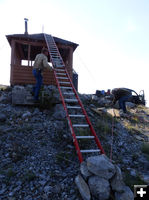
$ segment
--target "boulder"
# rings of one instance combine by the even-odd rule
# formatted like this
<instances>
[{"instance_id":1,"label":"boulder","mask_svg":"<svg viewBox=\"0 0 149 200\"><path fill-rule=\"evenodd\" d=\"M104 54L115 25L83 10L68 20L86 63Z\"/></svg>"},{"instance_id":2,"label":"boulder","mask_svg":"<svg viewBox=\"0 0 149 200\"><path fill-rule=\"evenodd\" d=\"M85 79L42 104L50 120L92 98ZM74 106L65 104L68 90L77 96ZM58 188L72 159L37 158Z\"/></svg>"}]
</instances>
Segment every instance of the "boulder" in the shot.
<instances>
[{"instance_id":1,"label":"boulder","mask_svg":"<svg viewBox=\"0 0 149 200\"><path fill-rule=\"evenodd\" d=\"M90 173L87 167L87 163L84 161L83 161L80 166L80 169L81 173L85 179L87 179L92 175L91 171Z\"/></svg>"},{"instance_id":2,"label":"boulder","mask_svg":"<svg viewBox=\"0 0 149 200\"><path fill-rule=\"evenodd\" d=\"M104 106L108 106L111 105L111 100L106 99L103 97L98 100L98 105L102 107Z\"/></svg>"},{"instance_id":3,"label":"boulder","mask_svg":"<svg viewBox=\"0 0 149 200\"><path fill-rule=\"evenodd\" d=\"M98 199L101 200L105 200L109 199L110 195L110 186L109 181L103 178L96 176L91 176L88 181L89 187L92 195Z\"/></svg>"},{"instance_id":4,"label":"boulder","mask_svg":"<svg viewBox=\"0 0 149 200\"><path fill-rule=\"evenodd\" d=\"M119 110L118 109L110 108L106 110L107 113L113 117L120 117Z\"/></svg>"},{"instance_id":5,"label":"boulder","mask_svg":"<svg viewBox=\"0 0 149 200\"><path fill-rule=\"evenodd\" d=\"M66 114L62 104L57 104L55 107L53 117L54 119L61 120L65 118L66 116Z\"/></svg>"},{"instance_id":6,"label":"boulder","mask_svg":"<svg viewBox=\"0 0 149 200\"><path fill-rule=\"evenodd\" d=\"M113 191L122 192L124 191L124 185L126 184L124 184L122 175L121 170L118 166L115 165L116 173L115 174L110 181L111 182L111 186Z\"/></svg>"},{"instance_id":7,"label":"boulder","mask_svg":"<svg viewBox=\"0 0 149 200\"><path fill-rule=\"evenodd\" d=\"M123 190L124 192L123 193L115 192L115 200L134 200L134 196L132 191L131 191L129 187L125 186L124 186Z\"/></svg>"},{"instance_id":8,"label":"boulder","mask_svg":"<svg viewBox=\"0 0 149 200\"><path fill-rule=\"evenodd\" d=\"M136 104L131 102L126 102L126 107L129 108L135 108L136 106Z\"/></svg>"},{"instance_id":9,"label":"boulder","mask_svg":"<svg viewBox=\"0 0 149 200\"><path fill-rule=\"evenodd\" d=\"M92 100L94 101L98 101L99 99L96 95L92 95Z\"/></svg>"},{"instance_id":10,"label":"boulder","mask_svg":"<svg viewBox=\"0 0 149 200\"><path fill-rule=\"evenodd\" d=\"M0 122L5 122L7 118L5 114L1 113L0 114Z\"/></svg>"},{"instance_id":11,"label":"boulder","mask_svg":"<svg viewBox=\"0 0 149 200\"><path fill-rule=\"evenodd\" d=\"M84 179L83 179L81 175L79 175L75 178L75 182L83 199L84 200L90 200L91 198L91 196L89 188L87 184Z\"/></svg>"},{"instance_id":12,"label":"boulder","mask_svg":"<svg viewBox=\"0 0 149 200\"><path fill-rule=\"evenodd\" d=\"M31 117L32 114L28 111L26 112L22 115L23 120L24 119Z\"/></svg>"},{"instance_id":13,"label":"boulder","mask_svg":"<svg viewBox=\"0 0 149 200\"><path fill-rule=\"evenodd\" d=\"M95 156L87 158L87 167L90 172L102 178L108 179L112 178L112 177L115 173L116 170L114 165L113 165L108 157L103 154L99 156Z\"/></svg>"}]
</instances>

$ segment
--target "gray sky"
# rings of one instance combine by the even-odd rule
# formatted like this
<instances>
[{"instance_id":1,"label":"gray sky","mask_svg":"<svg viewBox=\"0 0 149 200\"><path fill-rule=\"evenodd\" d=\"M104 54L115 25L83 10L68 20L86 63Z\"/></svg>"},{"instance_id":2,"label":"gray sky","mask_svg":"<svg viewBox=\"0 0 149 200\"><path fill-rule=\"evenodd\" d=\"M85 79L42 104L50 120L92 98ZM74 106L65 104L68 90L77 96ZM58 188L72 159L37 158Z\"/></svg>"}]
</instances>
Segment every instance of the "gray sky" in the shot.
<instances>
[{"instance_id":1,"label":"gray sky","mask_svg":"<svg viewBox=\"0 0 149 200\"><path fill-rule=\"evenodd\" d=\"M73 66L79 75L79 91L82 93L95 93L96 90L105 89L111 89L115 87L127 87L134 89L138 92L143 88L149 100L148 83L149 49L149 0L12 0L0 0L0 57L1 61L0 72L0 84L9 84L10 70L10 47L4 35L11 34L24 33L24 19L25 17L29 19L28 25L29 33L41 33L43 28L45 33L78 43L79 45L74 54L74 62Z\"/></svg>"}]
</instances>

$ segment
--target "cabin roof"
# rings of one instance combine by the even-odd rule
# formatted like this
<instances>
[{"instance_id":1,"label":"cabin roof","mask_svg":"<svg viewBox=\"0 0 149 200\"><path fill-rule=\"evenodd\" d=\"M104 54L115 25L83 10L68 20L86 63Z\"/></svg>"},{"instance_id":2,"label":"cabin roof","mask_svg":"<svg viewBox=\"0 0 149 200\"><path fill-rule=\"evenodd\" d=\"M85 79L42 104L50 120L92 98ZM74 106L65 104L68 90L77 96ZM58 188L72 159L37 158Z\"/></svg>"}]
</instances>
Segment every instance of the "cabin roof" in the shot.
<instances>
[{"instance_id":1,"label":"cabin roof","mask_svg":"<svg viewBox=\"0 0 149 200\"><path fill-rule=\"evenodd\" d=\"M14 39L30 40L31 41L41 41L41 42L45 41L44 34L42 33L38 33L40 34L18 34L6 35L6 39L7 38L10 45L11 45L11 40ZM55 42L58 43L68 46L72 46L73 47L73 51L77 48L78 44L72 42L56 37L53 36Z\"/></svg>"}]
</instances>

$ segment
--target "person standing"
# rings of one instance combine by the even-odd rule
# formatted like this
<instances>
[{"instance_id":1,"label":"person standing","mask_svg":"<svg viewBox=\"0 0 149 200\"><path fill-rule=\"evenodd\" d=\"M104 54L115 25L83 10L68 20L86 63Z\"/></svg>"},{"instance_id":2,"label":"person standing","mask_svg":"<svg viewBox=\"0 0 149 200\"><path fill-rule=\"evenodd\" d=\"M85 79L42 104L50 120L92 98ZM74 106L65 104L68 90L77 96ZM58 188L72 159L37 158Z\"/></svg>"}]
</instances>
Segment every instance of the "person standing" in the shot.
<instances>
[{"instance_id":1,"label":"person standing","mask_svg":"<svg viewBox=\"0 0 149 200\"><path fill-rule=\"evenodd\" d=\"M41 53L36 55L35 60L33 67L33 71L32 72L36 80L36 84L33 89L34 99L35 102L38 102L39 98L39 95L40 89L43 83L43 77L42 73L45 67L46 68L50 69L50 71L53 70L53 67L48 64L48 57L47 59L48 53L48 49L44 48L41 51Z\"/></svg>"}]
</instances>

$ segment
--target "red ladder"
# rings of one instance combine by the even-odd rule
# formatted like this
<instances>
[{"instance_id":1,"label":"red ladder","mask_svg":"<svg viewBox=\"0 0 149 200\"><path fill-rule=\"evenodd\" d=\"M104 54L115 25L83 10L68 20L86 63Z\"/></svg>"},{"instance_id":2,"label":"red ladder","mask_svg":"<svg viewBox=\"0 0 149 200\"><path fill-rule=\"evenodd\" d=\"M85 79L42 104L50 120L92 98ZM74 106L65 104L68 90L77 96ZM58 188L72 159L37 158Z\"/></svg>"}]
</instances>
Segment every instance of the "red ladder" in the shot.
<instances>
[{"instance_id":1,"label":"red ladder","mask_svg":"<svg viewBox=\"0 0 149 200\"><path fill-rule=\"evenodd\" d=\"M52 63L54 68L54 73L56 81L61 98L63 106L67 116L68 122L73 139L74 144L79 158L79 161L82 162L83 160L82 153L89 153L91 154L97 152L101 154L105 153L102 147L94 129L83 106L81 101L74 87L71 79L66 68L62 58L55 42L52 36L50 35L44 34L50 57ZM91 140L91 139L95 141L96 143L97 148L95 149L89 149L81 150L79 146L80 141L85 140ZM86 135L79 135L79 131L81 127L81 131L83 129L89 128L89 134L86 130ZM82 118L86 122L84 123L76 123L72 122L75 121L72 119L76 119L80 122ZM75 114L77 113L75 112L79 113L81 110L81 114ZM69 113L72 111L74 113Z\"/></svg>"}]
</instances>

